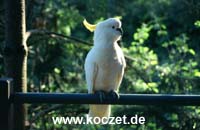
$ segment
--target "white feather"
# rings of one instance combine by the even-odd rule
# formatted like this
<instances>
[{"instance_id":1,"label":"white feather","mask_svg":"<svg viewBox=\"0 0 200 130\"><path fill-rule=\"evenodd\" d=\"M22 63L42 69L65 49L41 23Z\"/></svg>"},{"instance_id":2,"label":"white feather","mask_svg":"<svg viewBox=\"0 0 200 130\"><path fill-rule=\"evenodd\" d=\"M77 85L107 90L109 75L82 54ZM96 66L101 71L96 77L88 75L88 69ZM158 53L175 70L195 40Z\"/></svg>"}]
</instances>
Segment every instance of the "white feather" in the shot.
<instances>
[{"instance_id":1,"label":"white feather","mask_svg":"<svg viewBox=\"0 0 200 130\"><path fill-rule=\"evenodd\" d=\"M121 33L112 27L113 25L117 28L121 28L121 23L118 19L112 18L111 18L99 23L98 22L96 29L94 33L94 46L89 52L86 58L85 62L85 66L86 80L88 88L88 93L94 93L95 91L102 90L108 92L112 90L118 91L118 89L121 83L124 72L124 69L126 65L124 57L124 55L121 49L118 45L117 42L121 37ZM90 110L89 115L93 117L95 116L102 117L106 116L110 116L110 105L90 105Z\"/></svg>"}]
</instances>

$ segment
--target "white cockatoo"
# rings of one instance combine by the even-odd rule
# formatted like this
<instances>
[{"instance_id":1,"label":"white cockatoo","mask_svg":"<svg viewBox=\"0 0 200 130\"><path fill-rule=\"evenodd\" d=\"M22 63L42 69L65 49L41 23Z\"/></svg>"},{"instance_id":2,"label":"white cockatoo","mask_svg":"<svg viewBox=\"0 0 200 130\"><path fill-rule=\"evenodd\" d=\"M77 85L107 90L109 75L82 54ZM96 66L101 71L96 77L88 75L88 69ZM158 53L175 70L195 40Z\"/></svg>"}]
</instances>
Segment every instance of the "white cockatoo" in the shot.
<instances>
[{"instance_id":1,"label":"white cockatoo","mask_svg":"<svg viewBox=\"0 0 200 130\"><path fill-rule=\"evenodd\" d=\"M88 88L88 93L99 93L102 98L104 94L114 96L112 97L117 97L118 95L117 93L123 77L124 71L126 64L123 52L117 42L121 39L122 35L122 31L121 24L120 20L116 18L110 18L106 20L99 23L95 25L89 24L86 20L82 21L86 28L92 32L94 31L94 45L87 55L85 62L85 67L84 65L85 70L86 80ZM90 105L89 116L92 117L109 117L110 115L111 109L110 111L111 107L110 105L98 105L94 104L96 105Z\"/></svg>"}]
</instances>

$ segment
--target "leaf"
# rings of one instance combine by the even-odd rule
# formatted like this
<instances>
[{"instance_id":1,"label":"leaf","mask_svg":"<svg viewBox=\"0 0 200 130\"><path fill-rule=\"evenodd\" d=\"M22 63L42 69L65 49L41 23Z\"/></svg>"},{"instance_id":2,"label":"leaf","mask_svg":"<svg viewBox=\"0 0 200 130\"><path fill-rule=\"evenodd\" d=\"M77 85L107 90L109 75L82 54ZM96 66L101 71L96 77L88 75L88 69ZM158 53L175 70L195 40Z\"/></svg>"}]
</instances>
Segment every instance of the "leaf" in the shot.
<instances>
[{"instance_id":1,"label":"leaf","mask_svg":"<svg viewBox=\"0 0 200 130\"><path fill-rule=\"evenodd\" d=\"M200 20L198 20L193 24L197 27L200 28Z\"/></svg>"},{"instance_id":2,"label":"leaf","mask_svg":"<svg viewBox=\"0 0 200 130\"><path fill-rule=\"evenodd\" d=\"M157 60L153 60L149 62L151 63L149 64L153 65L157 65L158 64Z\"/></svg>"},{"instance_id":3,"label":"leaf","mask_svg":"<svg viewBox=\"0 0 200 130\"><path fill-rule=\"evenodd\" d=\"M122 17L123 16L115 16L114 18L120 19L121 21Z\"/></svg>"},{"instance_id":4,"label":"leaf","mask_svg":"<svg viewBox=\"0 0 200 130\"><path fill-rule=\"evenodd\" d=\"M54 68L54 72L58 74L60 74L60 69L56 68Z\"/></svg>"},{"instance_id":5,"label":"leaf","mask_svg":"<svg viewBox=\"0 0 200 130\"><path fill-rule=\"evenodd\" d=\"M155 82L151 82L147 84L148 86L154 88L152 87L157 87L157 84Z\"/></svg>"},{"instance_id":6,"label":"leaf","mask_svg":"<svg viewBox=\"0 0 200 130\"><path fill-rule=\"evenodd\" d=\"M192 49L187 50L193 55L195 55L195 51Z\"/></svg>"},{"instance_id":7,"label":"leaf","mask_svg":"<svg viewBox=\"0 0 200 130\"><path fill-rule=\"evenodd\" d=\"M194 76L199 77L200 77L200 72L199 71L195 71L194 74Z\"/></svg>"}]
</instances>

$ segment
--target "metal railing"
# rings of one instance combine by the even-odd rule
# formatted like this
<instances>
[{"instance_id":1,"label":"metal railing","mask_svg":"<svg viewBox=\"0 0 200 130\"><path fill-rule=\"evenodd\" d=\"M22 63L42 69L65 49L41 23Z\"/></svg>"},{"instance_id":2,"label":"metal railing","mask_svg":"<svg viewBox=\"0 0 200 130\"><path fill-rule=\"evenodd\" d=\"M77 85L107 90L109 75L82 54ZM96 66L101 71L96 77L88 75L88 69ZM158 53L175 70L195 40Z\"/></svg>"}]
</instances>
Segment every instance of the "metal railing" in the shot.
<instances>
[{"instance_id":1,"label":"metal railing","mask_svg":"<svg viewBox=\"0 0 200 130\"><path fill-rule=\"evenodd\" d=\"M24 93L18 92L12 93L12 80L10 79L0 79L0 100L2 104L1 107L0 114L2 119L3 119L0 123L0 129L4 130L8 130L9 128L9 119L15 117L10 117L8 116L12 116L12 112L10 108L12 103L15 107L15 104L22 104L27 103L31 104L35 103L60 104L111 104L116 105L114 104L123 105L165 105L170 106L174 105L181 106L200 106L200 95L184 95L162 94L119 94L119 98L118 99L114 99L109 97L105 97L105 100L101 100L99 95L98 94L76 93ZM11 119L12 121L15 119Z\"/></svg>"}]
</instances>

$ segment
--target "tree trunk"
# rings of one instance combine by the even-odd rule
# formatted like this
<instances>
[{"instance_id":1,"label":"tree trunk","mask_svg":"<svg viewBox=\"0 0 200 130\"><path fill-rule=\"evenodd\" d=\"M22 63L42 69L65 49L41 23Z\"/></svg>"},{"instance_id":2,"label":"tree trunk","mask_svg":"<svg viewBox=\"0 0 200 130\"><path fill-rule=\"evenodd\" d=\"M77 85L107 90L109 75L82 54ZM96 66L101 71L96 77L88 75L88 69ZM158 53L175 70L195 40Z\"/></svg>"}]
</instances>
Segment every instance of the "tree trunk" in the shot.
<instances>
[{"instance_id":1,"label":"tree trunk","mask_svg":"<svg viewBox=\"0 0 200 130\"><path fill-rule=\"evenodd\" d=\"M27 90L27 59L28 51L26 43L26 38L25 33L26 33L25 12L25 0L5 0L6 23L5 38L4 58L6 75L7 76L14 79L13 81L14 91L15 92L26 92ZM14 130L24 130L25 128L25 115L26 111L25 110L25 106L20 104L15 104L14 107Z\"/></svg>"}]
</instances>

